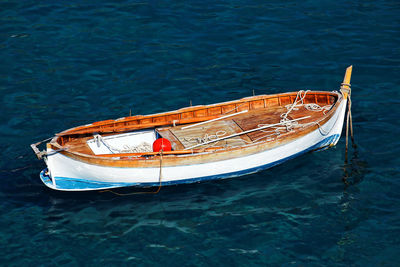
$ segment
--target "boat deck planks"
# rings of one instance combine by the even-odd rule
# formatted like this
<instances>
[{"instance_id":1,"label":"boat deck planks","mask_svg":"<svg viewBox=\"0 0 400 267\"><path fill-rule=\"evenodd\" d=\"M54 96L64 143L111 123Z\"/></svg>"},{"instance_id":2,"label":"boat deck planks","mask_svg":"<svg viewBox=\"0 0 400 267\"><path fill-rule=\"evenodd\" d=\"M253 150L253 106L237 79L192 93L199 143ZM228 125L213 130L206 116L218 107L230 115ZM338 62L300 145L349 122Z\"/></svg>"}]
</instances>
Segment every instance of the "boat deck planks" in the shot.
<instances>
[{"instance_id":1,"label":"boat deck planks","mask_svg":"<svg viewBox=\"0 0 400 267\"><path fill-rule=\"evenodd\" d=\"M182 129L182 127L176 127L170 128L170 132L176 137L185 148L187 148L205 141L209 141L220 137L227 136L232 134L239 133L243 131L232 119L225 119L227 120L216 121L186 129ZM242 146L251 143L251 139L247 135L243 135L237 137L224 140L217 142L211 144L211 146L220 146L229 147Z\"/></svg>"},{"instance_id":2,"label":"boat deck planks","mask_svg":"<svg viewBox=\"0 0 400 267\"><path fill-rule=\"evenodd\" d=\"M243 131L247 131L253 129L266 125L279 123L281 119L281 115L285 113L288 110L284 107L274 109L268 109L251 111L245 116L238 116L233 119L239 126ZM310 116L310 118L302 120L302 121L298 123L307 123L313 121L317 119L322 118L323 114L322 111L311 111L301 106L292 111L288 117L289 120L291 120L303 117ZM263 136L273 133L274 128L270 128L272 129L268 129L252 132L247 134L252 141L260 140Z\"/></svg>"}]
</instances>

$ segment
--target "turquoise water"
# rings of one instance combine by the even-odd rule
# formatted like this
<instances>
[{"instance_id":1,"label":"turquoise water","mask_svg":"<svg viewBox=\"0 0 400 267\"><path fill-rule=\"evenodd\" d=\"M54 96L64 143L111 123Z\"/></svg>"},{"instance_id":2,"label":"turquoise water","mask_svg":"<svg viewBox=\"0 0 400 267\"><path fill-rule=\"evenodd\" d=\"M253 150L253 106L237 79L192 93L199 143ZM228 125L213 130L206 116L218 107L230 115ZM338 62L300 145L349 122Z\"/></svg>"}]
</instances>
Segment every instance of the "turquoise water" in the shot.
<instances>
[{"instance_id":1,"label":"turquoise water","mask_svg":"<svg viewBox=\"0 0 400 267\"><path fill-rule=\"evenodd\" d=\"M398 1L340 1L165 1L121 2L67 1L58 3L31 1L0 1L0 152L0 202L0 257L2 265L190 265L343 266L400 266L400 184L399 177L400 5ZM39 172L45 165L36 159L29 145L70 127L98 120L121 117L130 114L147 114L175 109L189 105L206 104L240 98L253 94L264 94L306 89L337 90L343 78L345 67L354 64L352 84L353 116L357 149L350 149L348 165L344 163L344 137L333 149L306 155L269 170L239 178L185 185L164 187L158 195L117 196L110 193L65 193L48 190L39 180Z\"/></svg>"}]
</instances>

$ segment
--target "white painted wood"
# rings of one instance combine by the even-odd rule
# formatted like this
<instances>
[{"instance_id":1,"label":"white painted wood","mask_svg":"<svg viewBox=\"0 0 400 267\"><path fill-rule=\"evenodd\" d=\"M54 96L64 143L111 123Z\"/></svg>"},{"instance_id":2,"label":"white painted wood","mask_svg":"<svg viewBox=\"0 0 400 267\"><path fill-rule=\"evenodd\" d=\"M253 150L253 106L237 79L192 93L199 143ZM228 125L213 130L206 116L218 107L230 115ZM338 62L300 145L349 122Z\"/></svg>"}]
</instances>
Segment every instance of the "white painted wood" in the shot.
<instances>
[{"instance_id":1,"label":"white painted wood","mask_svg":"<svg viewBox=\"0 0 400 267\"><path fill-rule=\"evenodd\" d=\"M149 144L150 147L156 139L156 134L154 130L142 130L128 133L109 136L101 137L101 139L96 140L95 138L91 139L86 142L91 149L95 155L119 153L118 150L128 149L137 146L141 145L143 142ZM153 152L151 150L146 152ZM115 148L115 151L112 149Z\"/></svg>"}]
</instances>

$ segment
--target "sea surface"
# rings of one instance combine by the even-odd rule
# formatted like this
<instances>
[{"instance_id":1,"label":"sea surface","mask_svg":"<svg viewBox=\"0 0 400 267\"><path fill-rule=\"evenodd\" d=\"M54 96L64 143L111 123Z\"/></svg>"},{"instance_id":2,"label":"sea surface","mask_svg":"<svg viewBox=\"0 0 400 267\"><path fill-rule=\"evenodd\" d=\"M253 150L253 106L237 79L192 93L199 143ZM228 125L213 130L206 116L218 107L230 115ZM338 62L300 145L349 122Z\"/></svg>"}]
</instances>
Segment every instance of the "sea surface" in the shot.
<instances>
[{"instance_id":1,"label":"sea surface","mask_svg":"<svg viewBox=\"0 0 400 267\"><path fill-rule=\"evenodd\" d=\"M400 266L400 35L400 4L399 0L309 1L126 1L31 1L0 1L0 264L4 266L53 266L60 265L111 266L356 266ZM268 170L239 178L165 187L157 194L119 196L109 192L86 192L68 193L49 190L40 182L39 173L45 166L31 151L30 144L47 138L65 129L99 120L122 117L130 114L149 114L183 107L232 100L251 95L303 90L338 90L348 65L353 65L352 91L354 131L357 148L349 150L349 161L345 164L345 139L343 135L336 147L325 151L307 154Z\"/></svg>"}]
</instances>

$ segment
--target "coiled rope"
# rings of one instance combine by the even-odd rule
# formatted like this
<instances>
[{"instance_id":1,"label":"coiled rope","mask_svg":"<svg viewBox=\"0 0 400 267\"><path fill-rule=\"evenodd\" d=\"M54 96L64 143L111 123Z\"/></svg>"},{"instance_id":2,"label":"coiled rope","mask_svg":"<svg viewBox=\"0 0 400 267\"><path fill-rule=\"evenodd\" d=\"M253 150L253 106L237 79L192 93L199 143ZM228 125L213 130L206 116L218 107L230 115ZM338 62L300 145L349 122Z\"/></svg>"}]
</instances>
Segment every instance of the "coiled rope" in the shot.
<instances>
[{"instance_id":1,"label":"coiled rope","mask_svg":"<svg viewBox=\"0 0 400 267\"><path fill-rule=\"evenodd\" d=\"M312 103L304 104L304 100L307 94L310 90L304 91L305 90L300 90L297 94L294 102L285 106L287 108L287 112L281 114L281 120L280 122L284 123L285 126L287 131L291 131L297 126L299 126L299 123L297 121L293 121L288 119L288 115L294 110L298 110L299 108L303 106L305 108L310 111L323 111L323 112L325 116L325 112L331 109L332 105L328 105L322 106L322 107L315 103ZM312 122L312 124L319 124L315 122ZM304 126L309 124L300 124Z\"/></svg>"},{"instance_id":2,"label":"coiled rope","mask_svg":"<svg viewBox=\"0 0 400 267\"><path fill-rule=\"evenodd\" d=\"M152 147L149 143L145 142L142 142L136 146L124 145L122 149L117 148L108 143L101 135L98 134L94 135L94 140L99 147L101 142L102 143L111 151L109 152L116 153L114 152L121 153L135 153L150 152L152 151Z\"/></svg>"},{"instance_id":3,"label":"coiled rope","mask_svg":"<svg viewBox=\"0 0 400 267\"><path fill-rule=\"evenodd\" d=\"M304 91L305 90L300 90L297 94L295 100L292 104L286 105L286 107L288 111L280 115L281 119L280 123L281 122L286 122L290 120L287 118L289 114L292 110L298 110L298 108L296 108L304 105L304 100L306 95L309 91L310 90ZM297 104L300 103L301 101L301 104Z\"/></svg>"}]
</instances>

